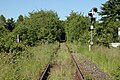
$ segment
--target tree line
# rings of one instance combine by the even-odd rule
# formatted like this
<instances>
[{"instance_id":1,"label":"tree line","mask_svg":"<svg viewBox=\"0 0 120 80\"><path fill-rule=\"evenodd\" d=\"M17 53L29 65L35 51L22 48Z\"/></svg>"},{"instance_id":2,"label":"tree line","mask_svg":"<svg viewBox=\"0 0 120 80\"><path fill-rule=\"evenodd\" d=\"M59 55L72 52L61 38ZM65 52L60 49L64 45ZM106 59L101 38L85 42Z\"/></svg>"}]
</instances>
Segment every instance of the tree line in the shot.
<instances>
[{"instance_id":1,"label":"tree line","mask_svg":"<svg viewBox=\"0 0 120 80\"><path fill-rule=\"evenodd\" d=\"M3 14L2 16L1 14L0 19L0 52L9 52L20 51L24 50L26 46L35 46L39 44L46 43L53 43L56 41L60 41L62 40L72 42L75 40L76 41L78 41L82 43L88 43L88 42L90 39L90 20L88 16L84 16L82 13L71 11L70 15L69 16L68 15L66 20L60 20L59 16L58 16L57 12L50 10L39 10L37 11L29 12L29 15L27 16L19 15L17 20L16 21L12 18L6 20L6 19ZM120 26L120 1L118 0L110 0L105 3L101 5L101 10L99 13L99 14L101 17L100 21L102 21L102 23L99 23L99 21L95 21L97 22L93 25L95 26L94 33L94 40L95 44L97 44L104 45L108 47L111 42L118 42L118 34L117 34L119 26ZM17 35L19 35L20 42L18 44L16 41Z\"/></svg>"}]
</instances>

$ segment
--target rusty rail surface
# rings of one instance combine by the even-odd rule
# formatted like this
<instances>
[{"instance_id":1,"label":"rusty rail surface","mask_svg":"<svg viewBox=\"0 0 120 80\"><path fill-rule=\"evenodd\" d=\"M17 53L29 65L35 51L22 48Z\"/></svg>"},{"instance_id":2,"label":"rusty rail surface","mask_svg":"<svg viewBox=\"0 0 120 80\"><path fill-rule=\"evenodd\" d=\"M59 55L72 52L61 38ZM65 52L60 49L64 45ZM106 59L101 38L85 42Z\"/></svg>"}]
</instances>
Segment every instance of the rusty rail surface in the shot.
<instances>
[{"instance_id":1,"label":"rusty rail surface","mask_svg":"<svg viewBox=\"0 0 120 80\"><path fill-rule=\"evenodd\" d=\"M77 71L77 75L76 73L77 79L78 80L84 80L84 77L81 71L79 66L78 66L77 62L72 54L74 52L70 51L70 49L66 44L67 49L68 47L68 51L70 54L71 58L74 63L75 67L76 65ZM47 80L48 76L49 76L50 68L52 67L50 63L49 63L44 71L40 77L39 80ZM56 54L60 47L60 44L59 46L56 50L54 54Z\"/></svg>"},{"instance_id":2,"label":"rusty rail surface","mask_svg":"<svg viewBox=\"0 0 120 80\"><path fill-rule=\"evenodd\" d=\"M47 76L48 77L50 70L50 66L51 68L50 64L48 64L42 75L39 79L40 80L47 80Z\"/></svg>"},{"instance_id":3,"label":"rusty rail surface","mask_svg":"<svg viewBox=\"0 0 120 80\"><path fill-rule=\"evenodd\" d=\"M65 46L68 48L68 52L69 52L73 62L74 62L74 66L75 65L77 69L77 74L78 72L77 77L77 79L80 80L84 80L84 77L81 71L79 66L78 66L77 62L72 54L74 52L69 50L71 49L68 47L68 45Z\"/></svg>"},{"instance_id":4,"label":"rusty rail surface","mask_svg":"<svg viewBox=\"0 0 120 80\"><path fill-rule=\"evenodd\" d=\"M53 55L51 55L51 57L50 61L45 69L42 74L39 78L39 80L47 80L48 76L49 76L50 70L52 67L52 66L51 62L54 56L55 55L56 55L60 47L60 42L59 45L56 49Z\"/></svg>"},{"instance_id":5,"label":"rusty rail surface","mask_svg":"<svg viewBox=\"0 0 120 80\"><path fill-rule=\"evenodd\" d=\"M78 75L77 75L79 80L84 80L84 77L80 69L80 68L77 63L74 57L73 56L71 52L70 54L72 59L77 69Z\"/></svg>"}]
</instances>

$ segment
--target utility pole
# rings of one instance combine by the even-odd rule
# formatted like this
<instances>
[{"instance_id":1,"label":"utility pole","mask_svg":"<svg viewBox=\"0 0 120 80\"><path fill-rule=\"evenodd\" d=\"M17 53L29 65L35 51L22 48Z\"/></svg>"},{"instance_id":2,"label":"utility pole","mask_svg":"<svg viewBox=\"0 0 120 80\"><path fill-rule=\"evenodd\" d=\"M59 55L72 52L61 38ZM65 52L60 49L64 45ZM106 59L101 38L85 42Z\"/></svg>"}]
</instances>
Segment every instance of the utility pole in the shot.
<instances>
[{"instance_id":1,"label":"utility pole","mask_svg":"<svg viewBox=\"0 0 120 80\"><path fill-rule=\"evenodd\" d=\"M94 24L96 20L96 18L92 16L97 12L97 7L96 9L95 7L91 9L88 14L90 17L91 21L90 32L90 36L89 47L89 51L91 51L93 44L93 34Z\"/></svg>"}]
</instances>

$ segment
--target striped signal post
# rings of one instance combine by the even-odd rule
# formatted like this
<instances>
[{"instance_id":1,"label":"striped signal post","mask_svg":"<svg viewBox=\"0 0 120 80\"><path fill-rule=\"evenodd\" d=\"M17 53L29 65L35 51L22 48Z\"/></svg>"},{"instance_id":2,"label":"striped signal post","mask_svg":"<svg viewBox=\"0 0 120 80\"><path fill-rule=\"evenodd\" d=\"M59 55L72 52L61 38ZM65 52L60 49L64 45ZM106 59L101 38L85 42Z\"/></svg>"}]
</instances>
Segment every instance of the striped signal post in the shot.
<instances>
[{"instance_id":1,"label":"striped signal post","mask_svg":"<svg viewBox=\"0 0 120 80\"><path fill-rule=\"evenodd\" d=\"M93 7L95 8L93 8L88 12L88 16L89 15L91 20L90 33L90 38L91 38L89 42L89 51L91 51L93 44L93 34L94 24L96 20L96 18L92 16L97 12L97 8Z\"/></svg>"}]
</instances>

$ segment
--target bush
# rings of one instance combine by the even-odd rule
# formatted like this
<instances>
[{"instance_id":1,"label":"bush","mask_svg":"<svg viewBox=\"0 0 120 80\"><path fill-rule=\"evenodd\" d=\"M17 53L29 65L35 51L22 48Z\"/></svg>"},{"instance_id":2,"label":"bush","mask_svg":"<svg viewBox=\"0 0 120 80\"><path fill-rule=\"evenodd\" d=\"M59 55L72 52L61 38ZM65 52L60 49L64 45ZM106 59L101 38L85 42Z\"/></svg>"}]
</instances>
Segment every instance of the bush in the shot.
<instances>
[{"instance_id":1,"label":"bush","mask_svg":"<svg viewBox=\"0 0 120 80\"><path fill-rule=\"evenodd\" d=\"M13 43L10 47L10 51L13 52L17 52L26 50L25 49L25 45L24 45L21 43Z\"/></svg>"},{"instance_id":2,"label":"bush","mask_svg":"<svg viewBox=\"0 0 120 80\"><path fill-rule=\"evenodd\" d=\"M70 16L68 16L66 21L65 24L65 31L67 39L67 41L71 41L71 42L75 40L82 42L88 42L89 38L89 29L90 23L89 25L90 21L89 23L89 18L84 16L80 13L75 12L71 12Z\"/></svg>"},{"instance_id":3,"label":"bush","mask_svg":"<svg viewBox=\"0 0 120 80\"><path fill-rule=\"evenodd\" d=\"M115 70L114 71L113 75L115 78L115 80L120 80L120 66L117 66L119 67Z\"/></svg>"}]
</instances>

